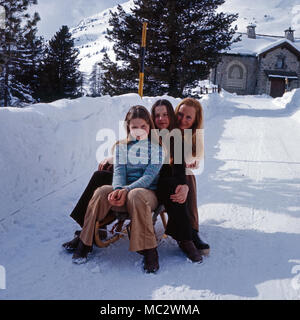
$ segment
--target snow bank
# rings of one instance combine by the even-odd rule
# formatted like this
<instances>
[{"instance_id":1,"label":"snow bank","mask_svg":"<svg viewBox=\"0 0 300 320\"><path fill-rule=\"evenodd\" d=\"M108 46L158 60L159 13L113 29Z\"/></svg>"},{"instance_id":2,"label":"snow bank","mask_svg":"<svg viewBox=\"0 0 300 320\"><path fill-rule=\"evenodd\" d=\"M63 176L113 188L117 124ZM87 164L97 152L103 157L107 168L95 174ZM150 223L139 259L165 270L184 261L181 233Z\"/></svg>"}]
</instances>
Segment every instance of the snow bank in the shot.
<instances>
[{"instance_id":1,"label":"snow bank","mask_svg":"<svg viewBox=\"0 0 300 320\"><path fill-rule=\"evenodd\" d=\"M96 98L89 98L85 97L74 100L63 99L49 104L37 104L30 107L21 109L13 108L0 108L0 134L1 138L0 151L0 201L1 205L0 216L0 222L9 216L13 215L25 206L71 182L78 177L85 174L90 175L97 167L96 152L102 142L96 141L97 132L101 129L108 128L118 133L119 121L124 119L126 113L131 105L142 104L149 108L160 97L152 98L145 97L142 101L136 93L121 96L111 97L107 96ZM175 106L179 100L166 96Z\"/></svg>"},{"instance_id":2,"label":"snow bank","mask_svg":"<svg viewBox=\"0 0 300 320\"><path fill-rule=\"evenodd\" d=\"M119 133L119 121L123 120L130 106L140 104L146 106L149 110L156 100L162 98L169 99L174 107L181 101L170 96L156 97L145 97L141 99L136 93L113 97L107 96L96 98L90 98L84 97L73 100L64 99L48 104L37 104L23 109L11 108L0 108L0 134L1 138L0 155L0 201L1 205L0 222L13 215L24 207L63 187L78 178L84 175L88 178L97 167L96 151L103 142L95 140L100 129L112 129L115 133ZM203 96L201 100L204 109L205 123L217 115L234 113L234 104L231 100L233 95L223 91L220 95L216 93ZM289 109L296 106L300 96L300 90L285 95L279 103L285 103Z\"/></svg>"},{"instance_id":3,"label":"snow bank","mask_svg":"<svg viewBox=\"0 0 300 320\"><path fill-rule=\"evenodd\" d=\"M283 97L278 98L274 99L274 104L278 106L282 106L282 111L285 115L289 115L294 119L300 121L300 89L295 89L291 91L284 94Z\"/></svg>"}]
</instances>

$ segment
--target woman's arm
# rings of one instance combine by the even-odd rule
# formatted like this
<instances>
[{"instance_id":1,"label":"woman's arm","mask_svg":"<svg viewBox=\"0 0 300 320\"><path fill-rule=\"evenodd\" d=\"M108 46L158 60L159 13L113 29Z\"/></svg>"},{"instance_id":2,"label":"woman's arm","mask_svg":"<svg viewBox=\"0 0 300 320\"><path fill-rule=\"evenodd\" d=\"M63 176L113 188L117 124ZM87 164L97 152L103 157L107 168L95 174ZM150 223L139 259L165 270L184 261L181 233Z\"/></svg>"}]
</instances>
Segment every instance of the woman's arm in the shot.
<instances>
[{"instance_id":1,"label":"woman's arm","mask_svg":"<svg viewBox=\"0 0 300 320\"><path fill-rule=\"evenodd\" d=\"M197 169L199 166L199 164L204 157L204 129L197 129L196 138L196 156L193 156L193 155L189 153L185 155L185 157L186 167L192 169ZM190 147L191 150L190 151L193 149L191 148Z\"/></svg>"},{"instance_id":2,"label":"woman's arm","mask_svg":"<svg viewBox=\"0 0 300 320\"><path fill-rule=\"evenodd\" d=\"M98 171L107 170L109 170L112 165L113 165L113 161L114 161L113 157L110 157L106 158L99 163L98 167Z\"/></svg>"},{"instance_id":3,"label":"woman's arm","mask_svg":"<svg viewBox=\"0 0 300 320\"><path fill-rule=\"evenodd\" d=\"M122 189L127 183L127 177L126 179L127 172L126 168L127 158L127 145L120 145L120 144L116 146L114 156L114 165L113 180L112 185L114 190L118 189Z\"/></svg>"}]
</instances>

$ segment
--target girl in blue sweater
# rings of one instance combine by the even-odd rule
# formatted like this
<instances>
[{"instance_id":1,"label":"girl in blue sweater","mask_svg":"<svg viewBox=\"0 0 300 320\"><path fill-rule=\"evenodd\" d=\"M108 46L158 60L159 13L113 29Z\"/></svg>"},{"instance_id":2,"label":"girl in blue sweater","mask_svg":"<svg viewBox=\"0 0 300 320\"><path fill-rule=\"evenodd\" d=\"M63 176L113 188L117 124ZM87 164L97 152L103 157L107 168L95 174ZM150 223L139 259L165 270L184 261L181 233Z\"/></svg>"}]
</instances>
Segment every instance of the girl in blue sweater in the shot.
<instances>
[{"instance_id":1,"label":"girl in blue sweater","mask_svg":"<svg viewBox=\"0 0 300 320\"><path fill-rule=\"evenodd\" d=\"M146 108L142 106L135 106L130 108L126 116L125 121L127 133L127 138L116 143L115 147L114 158L113 186L105 185L97 189L89 203L84 219L83 229L80 234L80 240L73 256L73 262L77 263L81 263L85 262L88 254L92 249L95 221L104 219L112 207L117 207L129 212L131 219L130 251L135 251L144 254L144 268L146 272L156 272L159 268L157 248L157 244L152 221L152 211L157 207L158 203L155 192L159 176L158 175L163 163L163 153L162 148L159 144L158 139L151 130L155 128L150 115Z\"/></svg>"}]
</instances>

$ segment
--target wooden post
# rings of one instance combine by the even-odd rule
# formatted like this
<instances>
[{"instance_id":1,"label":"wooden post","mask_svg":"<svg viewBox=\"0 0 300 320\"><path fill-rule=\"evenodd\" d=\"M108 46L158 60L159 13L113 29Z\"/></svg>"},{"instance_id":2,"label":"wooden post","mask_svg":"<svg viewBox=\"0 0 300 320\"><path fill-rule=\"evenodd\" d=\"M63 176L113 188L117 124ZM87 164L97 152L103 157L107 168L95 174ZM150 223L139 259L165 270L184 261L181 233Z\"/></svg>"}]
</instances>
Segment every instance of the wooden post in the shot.
<instances>
[{"instance_id":1,"label":"wooden post","mask_svg":"<svg viewBox=\"0 0 300 320\"><path fill-rule=\"evenodd\" d=\"M285 93L288 92L288 79L286 76L285 81Z\"/></svg>"},{"instance_id":2,"label":"wooden post","mask_svg":"<svg viewBox=\"0 0 300 320\"><path fill-rule=\"evenodd\" d=\"M142 38L141 51L141 61L139 79L139 86L138 93L142 99L143 96L143 92L144 78L144 65L146 46L146 38L147 28L147 24L145 21L143 24Z\"/></svg>"}]
</instances>

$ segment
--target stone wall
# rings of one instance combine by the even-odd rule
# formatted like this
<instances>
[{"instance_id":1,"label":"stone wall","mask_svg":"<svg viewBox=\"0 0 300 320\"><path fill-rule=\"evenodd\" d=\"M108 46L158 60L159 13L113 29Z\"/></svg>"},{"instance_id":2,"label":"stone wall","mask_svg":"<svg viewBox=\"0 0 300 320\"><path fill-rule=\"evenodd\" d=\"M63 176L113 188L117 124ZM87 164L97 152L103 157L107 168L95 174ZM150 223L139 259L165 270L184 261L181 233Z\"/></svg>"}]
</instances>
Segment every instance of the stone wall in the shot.
<instances>
[{"instance_id":1,"label":"stone wall","mask_svg":"<svg viewBox=\"0 0 300 320\"><path fill-rule=\"evenodd\" d=\"M222 56L222 60L217 67L218 68L211 70L210 79L214 84L219 85L228 92L234 93L234 92L240 95L255 94L270 94L271 90L271 82L265 72L265 70L274 70L292 72L296 72L299 78L294 80L289 80L289 85L288 89L291 90L300 87L300 58L286 47L282 46L259 56L243 55L225 54ZM285 65L281 69L276 66L278 60L278 56L284 57Z\"/></svg>"},{"instance_id":2,"label":"stone wall","mask_svg":"<svg viewBox=\"0 0 300 320\"><path fill-rule=\"evenodd\" d=\"M225 54L222 56L222 60L219 64L216 70L214 68L210 75L210 80L224 89L229 92L234 93L234 92L240 95L255 94L256 81L257 67L257 60L255 56L244 56Z\"/></svg>"},{"instance_id":3,"label":"stone wall","mask_svg":"<svg viewBox=\"0 0 300 320\"><path fill-rule=\"evenodd\" d=\"M300 62L297 56L292 52L286 48L282 47L283 48L277 48L273 50L268 52L265 54L260 56L258 64L257 85L256 94L261 94L265 93L270 94L270 82L267 76L263 70L276 70L281 71L296 72L298 76L298 80L294 80L290 81L289 86L290 89L299 88L300 86ZM284 68L280 69L276 67L278 56L285 56L285 64Z\"/></svg>"}]
</instances>

